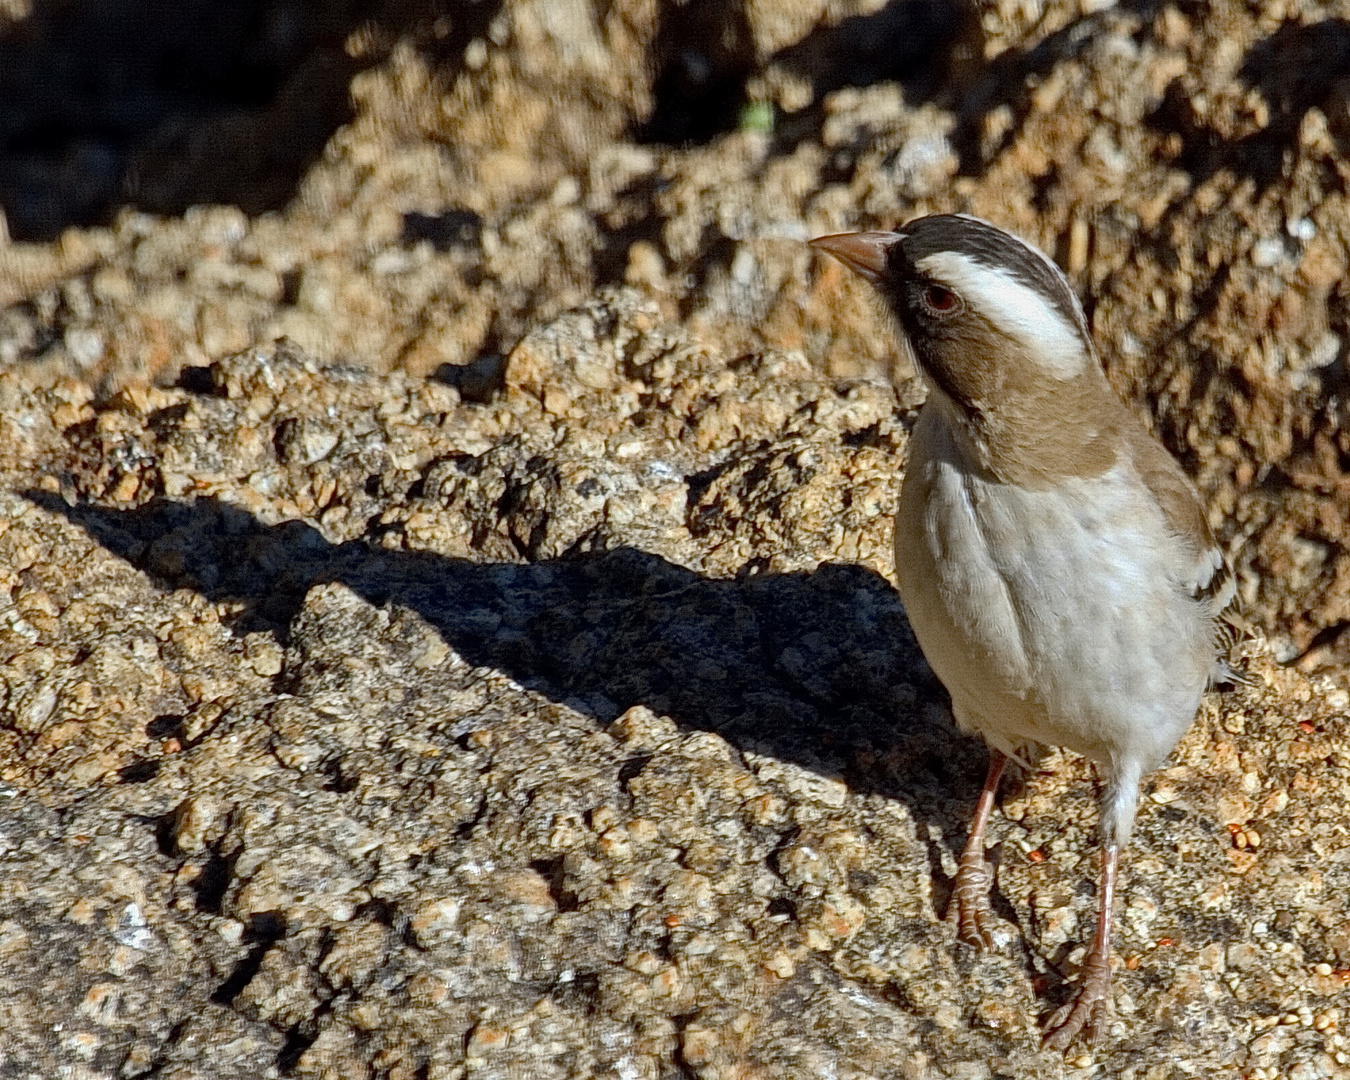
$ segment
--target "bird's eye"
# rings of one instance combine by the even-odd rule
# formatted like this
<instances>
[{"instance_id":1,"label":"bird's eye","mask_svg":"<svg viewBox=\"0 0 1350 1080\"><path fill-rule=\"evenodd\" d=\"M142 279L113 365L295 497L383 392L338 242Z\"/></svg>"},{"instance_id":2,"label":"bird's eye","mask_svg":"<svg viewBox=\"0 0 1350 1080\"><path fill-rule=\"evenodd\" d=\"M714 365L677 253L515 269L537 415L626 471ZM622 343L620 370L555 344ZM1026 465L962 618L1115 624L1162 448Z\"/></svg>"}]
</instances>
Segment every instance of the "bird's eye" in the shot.
<instances>
[{"instance_id":1,"label":"bird's eye","mask_svg":"<svg viewBox=\"0 0 1350 1080\"><path fill-rule=\"evenodd\" d=\"M931 284L924 288L922 295L923 306L933 315L949 315L957 311L961 307L961 302L958 296L950 290L938 285Z\"/></svg>"}]
</instances>

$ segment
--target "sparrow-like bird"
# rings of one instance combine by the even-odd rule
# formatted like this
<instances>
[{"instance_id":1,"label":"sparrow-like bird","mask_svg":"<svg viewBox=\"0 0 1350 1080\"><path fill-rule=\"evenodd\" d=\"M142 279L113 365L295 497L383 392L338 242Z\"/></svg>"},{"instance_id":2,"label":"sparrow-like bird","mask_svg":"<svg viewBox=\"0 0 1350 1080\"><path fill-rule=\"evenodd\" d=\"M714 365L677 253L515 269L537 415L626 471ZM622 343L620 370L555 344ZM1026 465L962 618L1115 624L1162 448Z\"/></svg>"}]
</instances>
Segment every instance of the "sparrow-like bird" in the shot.
<instances>
[{"instance_id":1,"label":"sparrow-like bird","mask_svg":"<svg viewBox=\"0 0 1350 1080\"><path fill-rule=\"evenodd\" d=\"M1119 855L1131 836L1141 776L1162 764L1192 721L1207 683L1225 673L1221 616L1236 592L1232 574L1212 535L1195 488L1172 457L1118 398L1104 376L1080 305L1060 268L1036 249L985 221L962 215L936 215L913 220L897 231L830 235L810 241L870 281L883 296L930 390L912 433L895 528L896 570L903 602L925 657L950 693L954 718L963 730L979 732L990 747L990 764L952 890L960 940L980 948L991 944L985 830L1006 761L1028 746L1062 745L1100 764L1106 780L1100 808L1101 878L1097 924L1073 996L1045 1025L1045 1046L1063 1051L1080 1031L1095 1040L1109 1012L1110 940Z\"/></svg>"}]
</instances>

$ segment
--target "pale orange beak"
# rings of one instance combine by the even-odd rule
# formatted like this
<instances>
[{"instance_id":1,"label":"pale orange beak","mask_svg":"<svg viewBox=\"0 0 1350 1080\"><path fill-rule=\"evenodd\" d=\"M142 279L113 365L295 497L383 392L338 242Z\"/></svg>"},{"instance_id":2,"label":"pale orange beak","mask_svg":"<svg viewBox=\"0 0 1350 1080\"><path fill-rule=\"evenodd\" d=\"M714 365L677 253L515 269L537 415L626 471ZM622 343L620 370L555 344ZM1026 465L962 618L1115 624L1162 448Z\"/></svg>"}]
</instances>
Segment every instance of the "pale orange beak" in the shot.
<instances>
[{"instance_id":1,"label":"pale orange beak","mask_svg":"<svg viewBox=\"0 0 1350 1080\"><path fill-rule=\"evenodd\" d=\"M884 275L887 263L887 254L890 247L904 238L904 233L873 231L866 232L834 234L811 239L808 244L832 255L873 284L879 283Z\"/></svg>"}]
</instances>

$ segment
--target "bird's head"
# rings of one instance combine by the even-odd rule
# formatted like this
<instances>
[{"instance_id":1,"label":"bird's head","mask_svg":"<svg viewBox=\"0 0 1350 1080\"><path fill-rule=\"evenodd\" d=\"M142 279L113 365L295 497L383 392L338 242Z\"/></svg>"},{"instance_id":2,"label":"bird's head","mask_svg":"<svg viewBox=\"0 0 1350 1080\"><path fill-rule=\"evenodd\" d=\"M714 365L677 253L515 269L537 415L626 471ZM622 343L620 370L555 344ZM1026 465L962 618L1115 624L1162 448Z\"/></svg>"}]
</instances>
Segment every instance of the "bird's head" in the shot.
<instances>
[{"instance_id":1,"label":"bird's head","mask_svg":"<svg viewBox=\"0 0 1350 1080\"><path fill-rule=\"evenodd\" d=\"M932 215L909 222L896 232L865 232L819 237L810 243L839 259L875 286L898 321L922 371L932 383L964 408L993 408L1009 393L1036 381L1065 382L1099 370L1083 312L1064 275L1054 263L1030 245L985 221L962 215Z\"/></svg>"},{"instance_id":2,"label":"bird's head","mask_svg":"<svg viewBox=\"0 0 1350 1080\"><path fill-rule=\"evenodd\" d=\"M895 232L865 232L819 237L810 243L837 258L874 285L899 324L915 360L928 382L957 408L982 444L1001 443L1004 453L1031 457L1034 468L1059 469L1055 457L1075 459L1071 468L1098 469L1102 455L1092 449L1116 421L1119 403L1104 379L1081 307L1063 273L1049 258L1011 234L983 220L963 215L933 215L912 220Z\"/></svg>"}]
</instances>

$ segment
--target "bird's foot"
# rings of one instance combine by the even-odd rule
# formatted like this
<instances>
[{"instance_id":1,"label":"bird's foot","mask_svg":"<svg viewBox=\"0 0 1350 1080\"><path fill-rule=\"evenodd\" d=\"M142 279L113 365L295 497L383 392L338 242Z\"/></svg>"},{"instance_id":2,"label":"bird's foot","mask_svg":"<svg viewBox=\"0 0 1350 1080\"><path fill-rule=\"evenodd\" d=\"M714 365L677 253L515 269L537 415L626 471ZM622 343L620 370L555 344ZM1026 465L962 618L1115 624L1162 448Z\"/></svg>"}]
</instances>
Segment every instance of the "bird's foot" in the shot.
<instances>
[{"instance_id":1,"label":"bird's foot","mask_svg":"<svg viewBox=\"0 0 1350 1080\"><path fill-rule=\"evenodd\" d=\"M1109 1017L1111 1005L1111 978L1109 960L1109 946L1099 947L1095 942L1080 973L1077 985L1069 1001L1050 1015L1044 1026L1042 1049L1064 1052L1081 1032L1088 1045L1094 1044L1101 1034Z\"/></svg>"},{"instance_id":2,"label":"bird's foot","mask_svg":"<svg viewBox=\"0 0 1350 1080\"><path fill-rule=\"evenodd\" d=\"M987 950L993 946L994 938L987 925L993 917L989 896L992 883L988 865L982 849L968 846L962 854L953 883L953 890L948 909L948 917L955 915L958 940L979 950Z\"/></svg>"}]
</instances>

